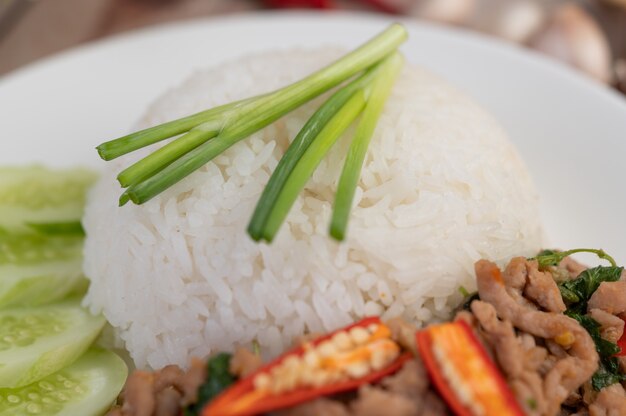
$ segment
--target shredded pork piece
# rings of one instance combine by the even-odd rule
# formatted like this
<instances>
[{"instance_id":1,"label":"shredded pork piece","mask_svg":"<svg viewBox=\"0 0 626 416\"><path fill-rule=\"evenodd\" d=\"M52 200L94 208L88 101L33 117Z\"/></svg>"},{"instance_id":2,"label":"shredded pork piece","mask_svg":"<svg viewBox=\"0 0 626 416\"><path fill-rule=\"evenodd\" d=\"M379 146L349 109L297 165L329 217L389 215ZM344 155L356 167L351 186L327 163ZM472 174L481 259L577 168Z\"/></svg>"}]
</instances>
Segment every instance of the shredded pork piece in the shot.
<instances>
[{"instance_id":1,"label":"shredded pork piece","mask_svg":"<svg viewBox=\"0 0 626 416\"><path fill-rule=\"evenodd\" d=\"M182 394L181 405L183 407L197 402L198 398L198 387L206 380L207 374L206 364L205 361L194 357L191 362L191 365L188 371L177 381L176 386Z\"/></svg>"},{"instance_id":2,"label":"shredded pork piece","mask_svg":"<svg viewBox=\"0 0 626 416\"><path fill-rule=\"evenodd\" d=\"M158 371L152 373L144 371L136 370L129 376L121 396L123 403L121 407L113 408L107 416L178 416L182 408L197 401L197 390L206 378L206 363L199 359L193 359L190 368L187 372L174 365L169 365Z\"/></svg>"},{"instance_id":3,"label":"shredded pork piece","mask_svg":"<svg viewBox=\"0 0 626 416\"><path fill-rule=\"evenodd\" d=\"M155 373L156 376L154 380L154 384L153 389L158 392L167 388L175 384L182 377L184 373L181 368L176 365L168 365L159 371Z\"/></svg>"},{"instance_id":4,"label":"shredded pork piece","mask_svg":"<svg viewBox=\"0 0 626 416\"><path fill-rule=\"evenodd\" d=\"M495 309L491 304L480 301L474 301L471 305L471 309L478 321L483 331L483 337L487 339L489 345L493 347L498 362L515 396L521 399L520 402L528 415L542 415L547 409L546 401L541 386L541 377L538 370L545 357L545 350L534 346L534 342L526 341L530 348L526 351L522 340L517 338L513 327L509 321L499 321Z\"/></svg>"},{"instance_id":5,"label":"shredded pork piece","mask_svg":"<svg viewBox=\"0 0 626 416\"><path fill-rule=\"evenodd\" d=\"M339 401L326 398L319 398L288 409L282 410L274 413L278 416L316 416L320 415L329 416L350 416L351 414L346 405Z\"/></svg>"},{"instance_id":6,"label":"shredded pork piece","mask_svg":"<svg viewBox=\"0 0 626 416\"><path fill-rule=\"evenodd\" d=\"M415 355L418 355L415 335L416 327L410 324L400 318L395 318L385 322L391 331L392 335L391 337L401 346L411 352Z\"/></svg>"},{"instance_id":7,"label":"shredded pork piece","mask_svg":"<svg viewBox=\"0 0 626 416\"><path fill-rule=\"evenodd\" d=\"M159 393L156 397L156 409L155 416L177 416L180 411L180 405L181 393L172 387L167 387L159 392Z\"/></svg>"},{"instance_id":8,"label":"shredded pork piece","mask_svg":"<svg viewBox=\"0 0 626 416\"><path fill-rule=\"evenodd\" d=\"M406 363L401 370L397 373L382 380L381 385L391 393L403 396L410 399L416 404L418 411L417 416L442 416L450 414L446 405L437 393L434 391L425 368L418 355L416 358Z\"/></svg>"},{"instance_id":9,"label":"shredded pork piece","mask_svg":"<svg viewBox=\"0 0 626 416\"><path fill-rule=\"evenodd\" d=\"M129 377L124 389L124 403L121 410L124 416L152 416L156 407L156 402L154 394L154 374L146 371L134 371Z\"/></svg>"},{"instance_id":10,"label":"shredded pork piece","mask_svg":"<svg viewBox=\"0 0 626 416\"><path fill-rule=\"evenodd\" d=\"M391 414L395 416L416 416L420 415L418 407L414 400L406 396L388 391L374 386L364 385L359 390L359 395L357 399L350 404L354 415L365 416L387 416Z\"/></svg>"},{"instance_id":11,"label":"shredded pork piece","mask_svg":"<svg viewBox=\"0 0 626 416\"><path fill-rule=\"evenodd\" d=\"M615 343L622 337L624 329L624 322L621 318L604 311L601 309L589 309L589 315L600 324L601 337L606 340Z\"/></svg>"},{"instance_id":12,"label":"shredded pork piece","mask_svg":"<svg viewBox=\"0 0 626 416\"><path fill-rule=\"evenodd\" d=\"M416 358L406 363L399 372L382 380L381 385L383 386L391 392L409 397L413 397L415 398L429 391L430 387L430 382L426 371L421 360Z\"/></svg>"},{"instance_id":13,"label":"shredded pork piece","mask_svg":"<svg viewBox=\"0 0 626 416\"><path fill-rule=\"evenodd\" d=\"M252 353L252 352L245 348L238 348L233 355L230 364L230 372L238 377L242 378L256 371L262 364L262 360L260 355Z\"/></svg>"},{"instance_id":14,"label":"shredded pork piece","mask_svg":"<svg viewBox=\"0 0 626 416\"><path fill-rule=\"evenodd\" d=\"M471 309L484 331L483 335L488 341L489 345L493 347L495 354L502 369L508 374L512 376L518 376L523 370L523 362L519 359L524 353L522 346L515 335L514 329L510 322L498 320L495 309L490 304L480 301L474 301L471 305Z\"/></svg>"},{"instance_id":15,"label":"shredded pork piece","mask_svg":"<svg viewBox=\"0 0 626 416\"><path fill-rule=\"evenodd\" d=\"M571 257L567 256L560 262L559 266L565 269L570 275L570 279L574 279L578 277L581 273L587 269L586 266L578 262Z\"/></svg>"},{"instance_id":16,"label":"shredded pork piece","mask_svg":"<svg viewBox=\"0 0 626 416\"><path fill-rule=\"evenodd\" d=\"M529 262L521 257L512 260L504 276L494 263L484 260L477 262L475 266L478 289L481 300L492 304L501 319L512 323L516 328L540 338L562 344L567 352L566 356L556 361L546 374L542 384L542 390L546 399L544 415L557 415L561 405L569 395L591 377L597 368L599 358L592 339L586 331L573 319L559 313L540 311L521 305L515 297L516 290L520 290L521 278L512 276L514 271L523 273L522 262L526 262L526 276L530 275L536 266L536 262ZM546 292L542 294L529 290L524 290L528 296L534 295L531 300L548 310L563 310L555 300L550 298L550 294L559 293L554 280L550 280L555 289L550 289L546 280L538 278L533 280L535 285L540 281ZM513 283L511 288L505 287L505 281Z\"/></svg>"},{"instance_id":17,"label":"shredded pork piece","mask_svg":"<svg viewBox=\"0 0 626 416\"><path fill-rule=\"evenodd\" d=\"M624 295L626 292L626 281L621 280L614 282L602 282L598 288L593 294L589 300L588 305L588 309L600 309L611 314L616 315L626 312L626 296Z\"/></svg>"},{"instance_id":18,"label":"shredded pork piece","mask_svg":"<svg viewBox=\"0 0 626 416\"><path fill-rule=\"evenodd\" d=\"M382 380L379 386L362 386L359 390L359 396L350 406L354 416L386 416L390 415L411 416L444 416L450 414L449 410L438 394L434 392L423 364L420 359L416 358L406 363L401 370L397 373Z\"/></svg>"},{"instance_id":19,"label":"shredded pork piece","mask_svg":"<svg viewBox=\"0 0 626 416\"><path fill-rule=\"evenodd\" d=\"M525 298L532 301L545 310L552 312L564 312L566 308L557 285L556 285L552 276L549 272L539 271L537 261L530 261L523 257L516 257L511 260L502 275L505 285L510 291L509 293L519 301L519 297L523 294Z\"/></svg>"},{"instance_id":20,"label":"shredded pork piece","mask_svg":"<svg viewBox=\"0 0 626 416\"><path fill-rule=\"evenodd\" d=\"M626 415L626 393L621 384L616 383L612 385L604 388L597 394L596 400L589 406L589 412L590 416L622 416Z\"/></svg>"}]
</instances>

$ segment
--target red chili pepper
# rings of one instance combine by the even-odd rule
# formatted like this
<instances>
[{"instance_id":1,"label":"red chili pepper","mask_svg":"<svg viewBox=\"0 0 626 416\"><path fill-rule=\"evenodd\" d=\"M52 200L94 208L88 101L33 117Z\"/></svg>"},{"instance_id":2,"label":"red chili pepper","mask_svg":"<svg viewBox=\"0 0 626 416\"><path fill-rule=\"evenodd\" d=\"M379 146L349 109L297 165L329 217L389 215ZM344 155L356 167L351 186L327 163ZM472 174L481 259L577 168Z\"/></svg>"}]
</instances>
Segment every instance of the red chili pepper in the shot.
<instances>
[{"instance_id":1,"label":"red chili pepper","mask_svg":"<svg viewBox=\"0 0 626 416\"><path fill-rule=\"evenodd\" d=\"M265 0L269 7L275 7L279 8L284 7L288 8L293 7L304 7L326 9L333 8L334 6L331 0Z\"/></svg>"},{"instance_id":2,"label":"red chili pepper","mask_svg":"<svg viewBox=\"0 0 626 416\"><path fill-rule=\"evenodd\" d=\"M303 7L323 9L331 9L336 7L332 0L265 0L266 4L271 7L282 8ZM360 2L367 4L374 8L379 10L379 11L391 14L400 14L402 11L397 7L392 4L393 2L382 0L360 0Z\"/></svg>"},{"instance_id":3,"label":"red chili pepper","mask_svg":"<svg viewBox=\"0 0 626 416\"><path fill-rule=\"evenodd\" d=\"M360 0L364 3L368 4L382 12L392 14L401 14L402 12L400 9L392 4L393 2L382 0Z\"/></svg>"},{"instance_id":4,"label":"red chili pepper","mask_svg":"<svg viewBox=\"0 0 626 416\"><path fill-rule=\"evenodd\" d=\"M266 390L256 390L254 383L255 378L260 374L271 374L271 370L278 366L291 356L302 357L306 351L305 347L301 346L285 354L243 379L223 393L203 409L202 416L251 416L293 406L319 397L353 390L366 383L373 383L388 375L397 372L412 355L408 353L402 354L382 369L370 372L359 378L345 380L324 385L320 387L297 387L293 390L275 394ZM309 347L314 347L331 338L340 331L348 331L356 326L366 328L372 324L383 325L378 317L371 317L332 333L321 337L310 343Z\"/></svg>"},{"instance_id":5,"label":"red chili pepper","mask_svg":"<svg viewBox=\"0 0 626 416\"><path fill-rule=\"evenodd\" d=\"M436 388L452 410L459 416L475 416L479 414L486 416L523 416L524 414L498 369L489 357L467 323L462 320L456 322L431 326L417 333L416 337L420 354L427 370Z\"/></svg>"},{"instance_id":6,"label":"red chili pepper","mask_svg":"<svg viewBox=\"0 0 626 416\"><path fill-rule=\"evenodd\" d=\"M616 357L626 356L626 329L621 337L617 342L618 347L619 346L621 350L619 353L615 354ZM620 317L622 320L626 322L625 318ZM626 326L625 325L625 330L626 328Z\"/></svg>"}]
</instances>

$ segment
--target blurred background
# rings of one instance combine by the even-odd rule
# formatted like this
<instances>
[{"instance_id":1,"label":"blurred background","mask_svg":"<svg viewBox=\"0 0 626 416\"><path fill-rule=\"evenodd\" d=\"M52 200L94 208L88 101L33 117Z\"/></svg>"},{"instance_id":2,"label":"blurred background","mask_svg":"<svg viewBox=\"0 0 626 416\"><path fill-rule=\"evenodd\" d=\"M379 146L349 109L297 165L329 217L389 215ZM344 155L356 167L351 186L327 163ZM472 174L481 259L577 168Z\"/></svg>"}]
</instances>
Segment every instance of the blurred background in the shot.
<instances>
[{"instance_id":1,"label":"blurred background","mask_svg":"<svg viewBox=\"0 0 626 416\"><path fill-rule=\"evenodd\" d=\"M563 61L605 84L626 92L626 0L38 0L0 0L0 76L43 57L79 44L137 28L168 22L201 17L284 8L304 8L332 10L355 10L399 15L409 18L428 20L482 32L531 48Z\"/></svg>"}]
</instances>

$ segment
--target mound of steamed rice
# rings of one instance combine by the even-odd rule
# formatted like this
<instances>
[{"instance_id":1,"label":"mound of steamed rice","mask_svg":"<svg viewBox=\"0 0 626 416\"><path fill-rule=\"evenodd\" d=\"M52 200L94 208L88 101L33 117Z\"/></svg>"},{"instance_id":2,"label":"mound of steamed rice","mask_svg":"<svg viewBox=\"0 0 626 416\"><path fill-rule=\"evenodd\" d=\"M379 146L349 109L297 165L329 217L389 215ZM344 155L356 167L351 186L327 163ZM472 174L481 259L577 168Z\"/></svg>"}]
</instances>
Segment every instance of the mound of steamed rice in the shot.
<instances>
[{"instance_id":1,"label":"mound of steamed rice","mask_svg":"<svg viewBox=\"0 0 626 416\"><path fill-rule=\"evenodd\" d=\"M347 241L340 244L330 239L327 231L335 189L349 141L343 138L322 163L295 204L273 245L257 244L249 239L245 230L262 189L291 139L322 100L318 99L236 145L197 172L143 206L116 206L120 190L114 175L146 152L129 155L109 164L90 196L84 220L86 230L85 271L92 283L85 301L93 311L104 313L139 367L160 367L170 363L185 365L192 356L201 356L257 341L265 354L274 355L304 333L332 330L364 315L401 316L418 324L447 316L460 300L459 286L474 290L473 263L481 257L502 261L516 255L529 255L541 247L537 197L526 169L505 134L492 117L466 97L427 72L407 65L399 78L379 122L368 153L350 220ZM305 76L340 55L333 50L291 51L246 57L193 75L188 81L158 99L137 127L146 127L221 104L278 88Z\"/></svg>"}]
</instances>

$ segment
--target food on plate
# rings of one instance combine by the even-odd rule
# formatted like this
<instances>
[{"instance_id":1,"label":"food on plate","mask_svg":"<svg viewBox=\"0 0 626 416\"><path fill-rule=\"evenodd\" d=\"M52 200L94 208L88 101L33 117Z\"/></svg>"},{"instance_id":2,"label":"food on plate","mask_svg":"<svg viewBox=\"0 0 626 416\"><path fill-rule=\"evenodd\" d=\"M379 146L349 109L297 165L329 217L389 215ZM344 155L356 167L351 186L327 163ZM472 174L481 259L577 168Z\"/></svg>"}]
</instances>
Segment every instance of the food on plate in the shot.
<instances>
[{"instance_id":1,"label":"food on plate","mask_svg":"<svg viewBox=\"0 0 626 416\"><path fill-rule=\"evenodd\" d=\"M247 231L255 241L263 240L272 241L299 193L328 151L358 117L360 117L339 184L331 228L331 235L340 241L344 238L349 212L367 148L382 108L403 62L403 58L395 49L407 38L407 32L401 25L395 24L359 48L300 80L271 92L217 106L211 109L145 129L99 145L97 149L103 160L110 160L180 133L185 133L117 174L118 182L126 189L118 199L121 206L130 201L141 205L213 159L230 147L324 92L351 78L355 78L339 88L310 118L295 137L276 167L257 205Z\"/></svg>"},{"instance_id":2,"label":"food on plate","mask_svg":"<svg viewBox=\"0 0 626 416\"><path fill-rule=\"evenodd\" d=\"M72 292L84 289L85 281L82 271L82 248L84 235L80 223L82 217L86 191L96 179L94 172L83 169L50 169L39 166L5 167L0 169L0 307L44 304L63 298Z\"/></svg>"},{"instance_id":3,"label":"food on plate","mask_svg":"<svg viewBox=\"0 0 626 416\"><path fill-rule=\"evenodd\" d=\"M620 346L625 344L624 323L626 297L624 268L616 266L612 258L600 252L601 256L611 261L612 265L587 268L566 256L571 252L544 251L534 258L514 257L503 270L491 261L481 260L474 264L478 290L450 322L433 324L420 329L399 318L383 321L376 317L368 318L326 335L300 341L296 347L263 365L259 353L239 348L234 355L222 353L211 357L203 367L196 360L187 374L174 365L151 374L140 370L129 377L123 401L109 415L133 416L145 409L164 415L238 416L267 414L290 415L439 415L452 414L464 416L542 415L626 415L626 393L622 384L626 379L626 360ZM182 379L195 380L196 393L189 393L190 383L180 383Z\"/></svg>"},{"instance_id":4,"label":"food on plate","mask_svg":"<svg viewBox=\"0 0 626 416\"><path fill-rule=\"evenodd\" d=\"M523 412L499 371L490 358L468 324L463 319L456 322L433 325L417 333L417 344L419 348L419 355L427 369L433 383L452 411L457 414L506 415L522 416Z\"/></svg>"},{"instance_id":5,"label":"food on plate","mask_svg":"<svg viewBox=\"0 0 626 416\"><path fill-rule=\"evenodd\" d=\"M0 212L6 215L0 219L0 415L55 414L98 415L107 410L123 386L127 373L126 364L114 354L106 351L89 350L105 324L105 318L91 314L80 305L86 286L82 271L82 250L84 233L80 223L87 189L97 176L92 172L84 169L52 169L39 166L0 168Z\"/></svg>"},{"instance_id":6,"label":"food on plate","mask_svg":"<svg viewBox=\"0 0 626 416\"><path fill-rule=\"evenodd\" d=\"M0 413L4 416L42 415L102 415L108 410L125 383L127 372L126 364L116 355L109 351L98 349L91 349L73 363L62 370L43 378L36 383L16 389L0 389Z\"/></svg>"},{"instance_id":7,"label":"food on plate","mask_svg":"<svg viewBox=\"0 0 626 416\"><path fill-rule=\"evenodd\" d=\"M94 415L103 413L126 384L109 416L398 415L545 416L626 414L625 362L626 275L611 256L599 249L543 250L536 192L524 164L493 118L468 98L429 73L405 62L397 47L407 38L403 27L396 24L346 56L333 48L262 53L200 72L156 102L138 127L142 130L97 146L101 156L110 162L90 193L81 219L85 193L94 175L79 170L55 171L35 167L0 170L9 180L0 191L0 212L9 213L0 225L0 300L0 414L42 413ZM91 348L107 317L116 343L125 348L137 368L128 378L126 364L110 351ZM594 254L611 265L586 268L569 257L582 252ZM90 282L84 303L79 266L84 237L84 271Z\"/></svg>"},{"instance_id":8,"label":"food on plate","mask_svg":"<svg viewBox=\"0 0 626 416\"><path fill-rule=\"evenodd\" d=\"M0 167L0 229L4 231L29 231L33 229L47 229L46 224L72 223L82 218L86 191L94 182L97 176L93 171L81 168L69 169L51 169L40 166L30 166L26 167Z\"/></svg>"},{"instance_id":9,"label":"food on plate","mask_svg":"<svg viewBox=\"0 0 626 416\"><path fill-rule=\"evenodd\" d=\"M123 155L109 162L90 195L83 222L86 232L84 268L91 284L85 302L93 312L104 313L139 368L160 368L169 364L186 365L191 358L258 342L265 354L273 356L290 344L293 337L307 333L332 331L366 315L399 316L417 324L447 318L461 299L458 286L473 290L472 263L483 257L502 262L517 254L531 255L542 247L537 195L523 162L496 121L467 97L428 72L406 63L395 81L372 136L357 184L346 238L340 244L327 237L333 201L353 134L351 129L328 152L297 197L272 244L256 243L245 233L263 190L299 131L328 97L322 95L238 142L172 186L142 204L118 205L118 174L146 156L155 155L161 143ZM314 50L292 50L248 56L199 73L155 102L137 128L146 128L197 112L268 93L301 79L340 57L343 51L329 48Z\"/></svg>"},{"instance_id":10,"label":"food on plate","mask_svg":"<svg viewBox=\"0 0 626 416\"><path fill-rule=\"evenodd\" d=\"M260 369L213 400L202 412L210 414L261 414L281 408L290 407L324 395L330 395L349 391L364 383L375 382L388 375L395 373L410 357L410 353L401 353L401 347L392 337L391 329L376 318L369 318L350 326L306 343Z\"/></svg>"},{"instance_id":11,"label":"food on plate","mask_svg":"<svg viewBox=\"0 0 626 416\"><path fill-rule=\"evenodd\" d=\"M54 304L27 308L13 308L0 310L0 321L2 328L0 359L0 387L18 387L26 385L65 367L85 352L98 335L106 322L101 316L94 316L81 307L78 300L70 300Z\"/></svg>"},{"instance_id":12,"label":"food on plate","mask_svg":"<svg viewBox=\"0 0 626 416\"><path fill-rule=\"evenodd\" d=\"M22 232L6 232L0 230L0 307L27 305L39 305L62 299L74 291L79 291L85 287L85 281L82 271L82 260L83 236L74 233L49 235L38 231Z\"/></svg>"}]
</instances>

